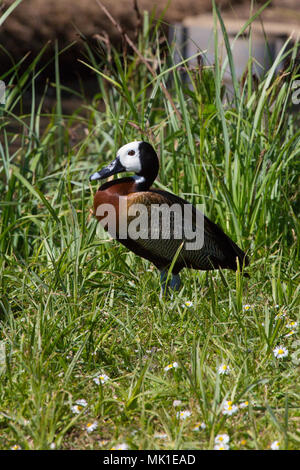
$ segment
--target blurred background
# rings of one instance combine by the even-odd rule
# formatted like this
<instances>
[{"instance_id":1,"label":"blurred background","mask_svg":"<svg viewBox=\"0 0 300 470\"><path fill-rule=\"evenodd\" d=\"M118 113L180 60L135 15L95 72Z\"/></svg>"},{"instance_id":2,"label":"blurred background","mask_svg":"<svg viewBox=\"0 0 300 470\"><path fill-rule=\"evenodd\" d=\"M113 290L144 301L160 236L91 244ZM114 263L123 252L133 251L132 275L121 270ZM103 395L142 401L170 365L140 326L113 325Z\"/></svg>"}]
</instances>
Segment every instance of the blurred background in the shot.
<instances>
[{"instance_id":1,"label":"blurred background","mask_svg":"<svg viewBox=\"0 0 300 470\"><path fill-rule=\"evenodd\" d=\"M124 46L120 32L107 17L97 0L23 0L0 27L0 76L4 74L20 61L19 73L24 72L44 47L44 51L38 61L39 74L36 80L36 91L38 95L42 93L46 80L55 81L55 47L60 51L59 62L60 81L66 87L84 94L88 101L98 91L95 73L78 60L89 60L86 54L86 43L95 48L99 47L99 38L107 51L112 45L124 53L129 52L128 45ZM156 19L163 18L161 30L169 41L175 40L178 51L177 62L194 54L200 50L207 50L206 58L210 65L214 62L212 0L101 0L102 4L133 41L137 40L138 32L142 30L142 24L145 10L149 12L149 17ZM254 37L252 53L258 65L255 71L259 75L269 68L283 43L290 36L296 41L300 34L300 19L299 0L270 0L269 4L251 25ZM231 42L245 22L267 2L260 0L216 0L226 27ZM235 46L233 54L238 77L241 78L248 60L248 40L246 35L241 37ZM62 93L63 113L72 113L82 102L81 97L68 93L65 89ZM44 110L51 109L56 99L55 88L50 86L46 95ZM1 14L15 2L12 0L0 1ZM23 98L30 106L31 100L31 93L24 93ZM225 72L225 81L231 82L230 74Z\"/></svg>"},{"instance_id":2,"label":"blurred background","mask_svg":"<svg viewBox=\"0 0 300 470\"><path fill-rule=\"evenodd\" d=\"M73 75L85 67L79 67L77 60L82 46L79 34L91 39L96 34L107 35L115 46L120 42L120 36L116 28L112 26L95 0L24 0L15 10L0 28L0 44L8 51L9 55L1 49L0 62L1 71L10 65L12 59L17 61L30 51L33 58L47 42L51 41L47 52L44 56L44 61L53 56L53 41L57 38L60 49L75 41L77 42L63 56L61 63L61 72L65 75ZM134 5L137 3L141 16L146 9L158 18L165 9L164 22L167 30L169 25L182 22L188 17L210 13L213 6L211 0L162 0L158 1L148 0L102 0L103 3L128 34L134 36L139 18ZM299 0L272 0L260 17L264 22L273 22L280 33L280 25L285 24L291 30L300 30L300 17ZM217 0L216 2L221 10L223 18L237 20L249 18L250 9L253 2L249 0ZM0 5L3 11L11 4L13 0L0 1ZM256 1L254 5L254 11L266 2Z\"/></svg>"}]
</instances>

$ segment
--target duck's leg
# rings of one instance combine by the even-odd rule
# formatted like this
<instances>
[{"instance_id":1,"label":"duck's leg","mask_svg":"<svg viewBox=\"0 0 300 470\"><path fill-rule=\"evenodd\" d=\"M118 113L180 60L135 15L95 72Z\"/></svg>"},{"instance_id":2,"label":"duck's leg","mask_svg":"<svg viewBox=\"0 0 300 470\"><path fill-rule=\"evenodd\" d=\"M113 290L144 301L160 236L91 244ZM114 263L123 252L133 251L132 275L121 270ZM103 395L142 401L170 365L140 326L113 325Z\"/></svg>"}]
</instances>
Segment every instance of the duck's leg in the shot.
<instances>
[{"instance_id":1,"label":"duck's leg","mask_svg":"<svg viewBox=\"0 0 300 470\"><path fill-rule=\"evenodd\" d=\"M161 287L160 298L161 300L163 296L167 294L169 287L174 291L178 291L180 287L181 283L180 277L177 273L176 275L172 274L171 275L171 281L170 279L168 283L167 281L168 271L163 269L161 272L160 278L161 282Z\"/></svg>"},{"instance_id":2,"label":"duck's leg","mask_svg":"<svg viewBox=\"0 0 300 470\"><path fill-rule=\"evenodd\" d=\"M180 277L179 274L174 275L173 273L172 276L170 283L170 286L172 290L177 291L180 289L181 283Z\"/></svg>"},{"instance_id":3,"label":"duck's leg","mask_svg":"<svg viewBox=\"0 0 300 470\"><path fill-rule=\"evenodd\" d=\"M160 271L161 290L160 293L160 299L162 299L164 295L166 295L168 290L167 279L168 271L167 271L163 269L163 270Z\"/></svg>"}]
</instances>

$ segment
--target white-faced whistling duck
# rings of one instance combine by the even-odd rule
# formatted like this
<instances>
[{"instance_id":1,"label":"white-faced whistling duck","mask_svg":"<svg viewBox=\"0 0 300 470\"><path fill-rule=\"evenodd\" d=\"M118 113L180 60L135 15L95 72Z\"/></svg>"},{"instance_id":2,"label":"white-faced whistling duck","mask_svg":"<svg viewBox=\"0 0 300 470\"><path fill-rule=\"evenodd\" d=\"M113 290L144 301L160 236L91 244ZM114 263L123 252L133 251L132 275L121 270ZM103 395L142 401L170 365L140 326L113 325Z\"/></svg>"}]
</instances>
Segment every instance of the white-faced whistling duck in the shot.
<instances>
[{"instance_id":1,"label":"white-faced whistling duck","mask_svg":"<svg viewBox=\"0 0 300 470\"><path fill-rule=\"evenodd\" d=\"M210 270L222 268L227 268L236 271L239 265L241 269L249 264L246 254L215 224L202 214L202 243L199 249L191 249L187 247L187 240L181 230L179 238L171 235L175 231L177 222L173 212L169 215L171 236L166 236L163 232L163 216L149 224L141 223L147 226L143 233L133 236L129 233L125 236L120 234L120 220L125 220L126 226L132 218L128 216L130 207L134 204L143 205L147 210L147 219L153 217L152 208L163 207L178 207L183 209L185 205L191 208L193 229L198 221L196 214L200 212L186 201L169 192L151 187L158 174L159 168L159 161L156 152L149 143L141 141L135 141L125 145L120 148L114 161L91 176L89 181L101 180L122 172L134 172L134 176L108 181L99 188L94 197L94 214L107 231L111 232L104 213L98 210L101 206L105 208L112 206L115 210L116 225L113 237L134 253L152 262L161 272L162 293L169 287L177 291L180 286L179 272L185 267L201 270ZM169 283L166 285L167 275L173 260L173 265ZM245 272L243 276L250 277Z\"/></svg>"}]
</instances>

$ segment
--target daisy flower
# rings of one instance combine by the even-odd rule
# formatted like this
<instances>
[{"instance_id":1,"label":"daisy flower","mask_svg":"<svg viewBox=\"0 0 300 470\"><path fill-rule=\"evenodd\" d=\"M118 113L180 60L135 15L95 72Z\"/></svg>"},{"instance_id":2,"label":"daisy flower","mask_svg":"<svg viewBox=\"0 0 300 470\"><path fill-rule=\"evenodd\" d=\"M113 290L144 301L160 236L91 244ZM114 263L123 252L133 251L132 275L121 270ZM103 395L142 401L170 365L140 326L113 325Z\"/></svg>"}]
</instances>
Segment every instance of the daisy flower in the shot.
<instances>
[{"instance_id":1,"label":"daisy flower","mask_svg":"<svg viewBox=\"0 0 300 470\"><path fill-rule=\"evenodd\" d=\"M222 413L229 416L237 412L238 410L238 406L233 404L233 402L231 401L226 401L223 407Z\"/></svg>"},{"instance_id":2,"label":"daisy flower","mask_svg":"<svg viewBox=\"0 0 300 470\"><path fill-rule=\"evenodd\" d=\"M78 414L87 406L87 403L85 399L81 399L77 400L75 405L71 406L71 409L73 413Z\"/></svg>"},{"instance_id":3,"label":"daisy flower","mask_svg":"<svg viewBox=\"0 0 300 470\"><path fill-rule=\"evenodd\" d=\"M176 407L180 406L182 403L182 401L180 400L174 400L173 402L173 406Z\"/></svg>"},{"instance_id":4,"label":"daisy flower","mask_svg":"<svg viewBox=\"0 0 300 470\"><path fill-rule=\"evenodd\" d=\"M229 445L227 444L217 444L214 446L214 450L229 450Z\"/></svg>"},{"instance_id":5,"label":"daisy flower","mask_svg":"<svg viewBox=\"0 0 300 470\"><path fill-rule=\"evenodd\" d=\"M246 304L244 305L243 306L243 310L246 311L251 310L251 305L250 304Z\"/></svg>"},{"instance_id":6,"label":"daisy flower","mask_svg":"<svg viewBox=\"0 0 300 470\"><path fill-rule=\"evenodd\" d=\"M228 434L218 434L215 438L215 444L226 444L228 443L230 439Z\"/></svg>"},{"instance_id":7,"label":"daisy flower","mask_svg":"<svg viewBox=\"0 0 300 470\"><path fill-rule=\"evenodd\" d=\"M241 408L247 408L249 404L249 402L247 401L240 403L239 406Z\"/></svg>"},{"instance_id":8,"label":"daisy flower","mask_svg":"<svg viewBox=\"0 0 300 470\"><path fill-rule=\"evenodd\" d=\"M290 330L289 333L286 334L285 337L288 337L293 335L297 333L296 332L295 330Z\"/></svg>"},{"instance_id":9,"label":"daisy flower","mask_svg":"<svg viewBox=\"0 0 300 470\"><path fill-rule=\"evenodd\" d=\"M82 410L83 408L81 406L77 405L73 405L72 407L71 405L71 411L75 414L79 414Z\"/></svg>"},{"instance_id":10,"label":"daisy flower","mask_svg":"<svg viewBox=\"0 0 300 470\"><path fill-rule=\"evenodd\" d=\"M93 422L91 422L87 423L86 427L86 431L89 433L93 432L98 427L98 423L95 421Z\"/></svg>"},{"instance_id":11,"label":"daisy flower","mask_svg":"<svg viewBox=\"0 0 300 470\"><path fill-rule=\"evenodd\" d=\"M154 436L154 438L161 439L167 439L167 437L168 437L166 433L155 433Z\"/></svg>"},{"instance_id":12,"label":"daisy flower","mask_svg":"<svg viewBox=\"0 0 300 470\"><path fill-rule=\"evenodd\" d=\"M188 307L189 308L193 306L193 302L191 301L185 301L183 305L183 307Z\"/></svg>"},{"instance_id":13,"label":"daisy flower","mask_svg":"<svg viewBox=\"0 0 300 470\"><path fill-rule=\"evenodd\" d=\"M280 443L279 441L275 441L271 444L270 448L273 450L280 450Z\"/></svg>"},{"instance_id":14,"label":"daisy flower","mask_svg":"<svg viewBox=\"0 0 300 470\"><path fill-rule=\"evenodd\" d=\"M231 371L231 370L229 366L225 364L221 364L218 369L218 373L221 375L226 374L224 375L228 375Z\"/></svg>"},{"instance_id":15,"label":"daisy flower","mask_svg":"<svg viewBox=\"0 0 300 470\"><path fill-rule=\"evenodd\" d=\"M278 359L280 359L288 356L288 349L282 346L278 346L273 350L274 356Z\"/></svg>"},{"instance_id":16,"label":"daisy flower","mask_svg":"<svg viewBox=\"0 0 300 470\"><path fill-rule=\"evenodd\" d=\"M111 448L110 450L128 450L129 448L127 444L126 443L122 443L117 445L116 446Z\"/></svg>"},{"instance_id":17,"label":"daisy flower","mask_svg":"<svg viewBox=\"0 0 300 470\"><path fill-rule=\"evenodd\" d=\"M173 368L175 368L175 369L179 367L177 362L173 362L173 363L167 365L164 369L164 371L167 371Z\"/></svg>"},{"instance_id":18,"label":"daisy flower","mask_svg":"<svg viewBox=\"0 0 300 470\"><path fill-rule=\"evenodd\" d=\"M99 445L102 447L106 445L107 445L108 441L109 440L103 439L99 441Z\"/></svg>"},{"instance_id":19,"label":"daisy flower","mask_svg":"<svg viewBox=\"0 0 300 470\"><path fill-rule=\"evenodd\" d=\"M99 385L101 381L101 385L102 384L106 383L109 379L109 377L105 374L101 374L99 375L92 380L98 385Z\"/></svg>"},{"instance_id":20,"label":"daisy flower","mask_svg":"<svg viewBox=\"0 0 300 470\"><path fill-rule=\"evenodd\" d=\"M189 410L186 410L182 411L178 411L176 415L178 419L184 420L191 416L191 412Z\"/></svg>"},{"instance_id":21,"label":"daisy flower","mask_svg":"<svg viewBox=\"0 0 300 470\"><path fill-rule=\"evenodd\" d=\"M202 429L204 430L206 427L206 425L203 421L202 423L198 423L193 429L193 431L200 431L198 430Z\"/></svg>"},{"instance_id":22,"label":"daisy flower","mask_svg":"<svg viewBox=\"0 0 300 470\"><path fill-rule=\"evenodd\" d=\"M86 400L84 399L80 399L76 401L76 404L80 405L78 406L86 407L88 404Z\"/></svg>"},{"instance_id":23,"label":"daisy flower","mask_svg":"<svg viewBox=\"0 0 300 470\"><path fill-rule=\"evenodd\" d=\"M16 444L12 446L11 449L12 450L21 450L21 446L17 444Z\"/></svg>"},{"instance_id":24,"label":"daisy flower","mask_svg":"<svg viewBox=\"0 0 300 470\"><path fill-rule=\"evenodd\" d=\"M290 321L290 322L286 324L286 327L289 329L293 329L297 328L298 324L298 322L294 321Z\"/></svg>"}]
</instances>

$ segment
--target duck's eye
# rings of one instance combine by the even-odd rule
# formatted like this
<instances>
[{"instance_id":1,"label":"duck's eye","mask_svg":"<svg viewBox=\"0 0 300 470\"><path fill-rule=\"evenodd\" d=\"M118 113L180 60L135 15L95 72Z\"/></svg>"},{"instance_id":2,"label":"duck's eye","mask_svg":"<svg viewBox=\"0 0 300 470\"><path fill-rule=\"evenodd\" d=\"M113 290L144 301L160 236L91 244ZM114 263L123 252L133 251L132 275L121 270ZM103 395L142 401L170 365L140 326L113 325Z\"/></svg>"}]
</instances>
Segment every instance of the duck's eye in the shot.
<instances>
[{"instance_id":1,"label":"duck's eye","mask_svg":"<svg viewBox=\"0 0 300 470\"><path fill-rule=\"evenodd\" d=\"M128 153L128 155L132 156L135 155L135 151L134 150L130 150Z\"/></svg>"}]
</instances>

